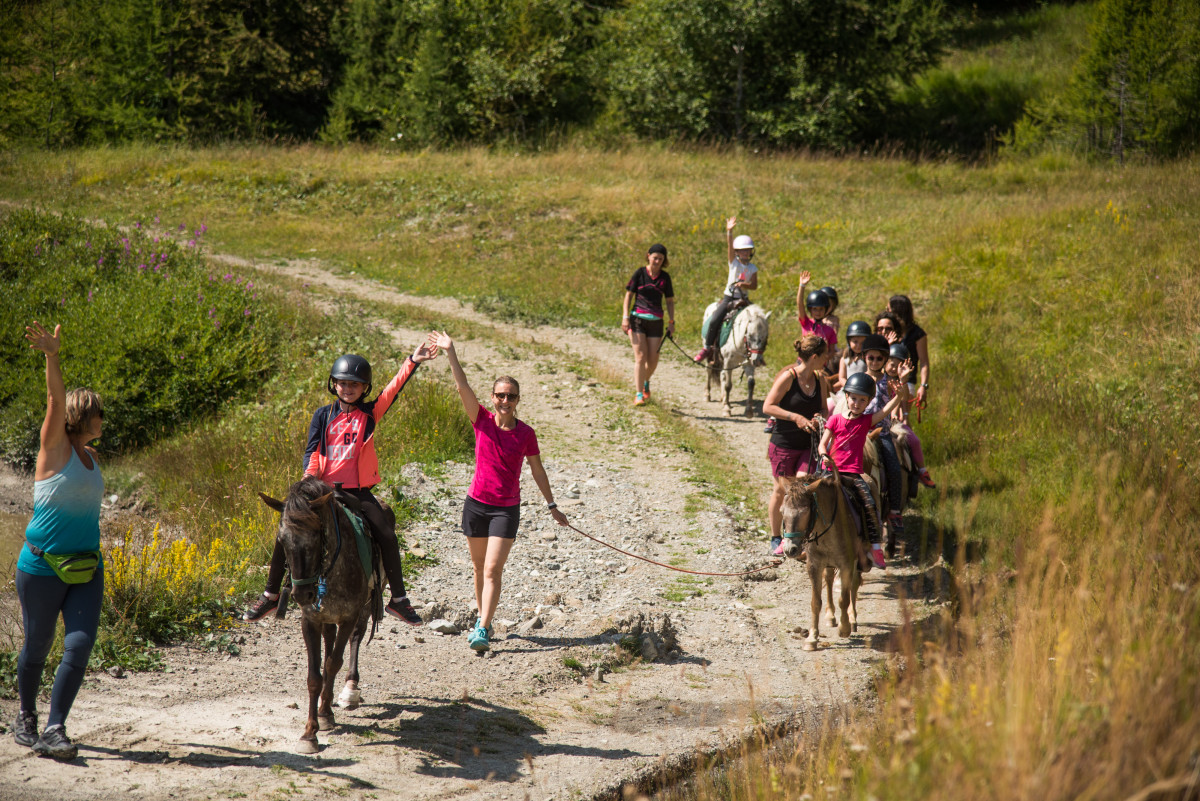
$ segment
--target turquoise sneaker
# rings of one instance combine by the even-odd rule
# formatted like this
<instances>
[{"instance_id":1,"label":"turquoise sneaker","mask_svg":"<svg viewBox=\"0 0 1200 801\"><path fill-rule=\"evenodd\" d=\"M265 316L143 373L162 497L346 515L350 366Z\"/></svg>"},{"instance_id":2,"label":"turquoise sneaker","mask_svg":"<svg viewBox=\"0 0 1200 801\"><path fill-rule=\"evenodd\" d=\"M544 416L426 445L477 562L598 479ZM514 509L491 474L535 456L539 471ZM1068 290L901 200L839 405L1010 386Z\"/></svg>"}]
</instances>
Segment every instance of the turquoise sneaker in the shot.
<instances>
[{"instance_id":1,"label":"turquoise sneaker","mask_svg":"<svg viewBox=\"0 0 1200 801\"><path fill-rule=\"evenodd\" d=\"M479 652L484 652L490 650L490 644L489 639L492 632L490 628L485 628L478 623L468 636L468 643L470 648Z\"/></svg>"}]
</instances>

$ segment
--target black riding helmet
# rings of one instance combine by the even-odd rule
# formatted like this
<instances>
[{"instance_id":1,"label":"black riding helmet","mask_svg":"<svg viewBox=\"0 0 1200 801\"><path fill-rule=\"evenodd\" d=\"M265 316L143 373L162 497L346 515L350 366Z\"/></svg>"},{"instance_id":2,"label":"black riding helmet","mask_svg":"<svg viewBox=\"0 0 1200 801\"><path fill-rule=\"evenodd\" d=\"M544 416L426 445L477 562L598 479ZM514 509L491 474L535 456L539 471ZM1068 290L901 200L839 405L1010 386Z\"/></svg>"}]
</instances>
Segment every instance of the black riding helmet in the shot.
<instances>
[{"instance_id":1,"label":"black riding helmet","mask_svg":"<svg viewBox=\"0 0 1200 801\"><path fill-rule=\"evenodd\" d=\"M813 290L806 295L806 308L822 307L829 308L829 297L821 290Z\"/></svg>"},{"instance_id":2,"label":"black riding helmet","mask_svg":"<svg viewBox=\"0 0 1200 801\"><path fill-rule=\"evenodd\" d=\"M873 333L866 336L862 344L861 349L864 355L869 351L874 350L882 352L886 358L890 351L890 346L886 339L883 335Z\"/></svg>"},{"instance_id":3,"label":"black riding helmet","mask_svg":"<svg viewBox=\"0 0 1200 801\"><path fill-rule=\"evenodd\" d=\"M840 301L837 291L834 287L830 286L821 287L819 291L823 292L829 299L831 303L831 306L837 306Z\"/></svg>"},{"instance_id":4,"label":"black riding helmet","mask_svg":"<svg viewBox=\"0 0 1200 801\"><path fill-rule=\"evenodd\" d=\"M853 322L848 326L846 334L847 338L854 337L864 337L869 336L872 332L870 324L864 321L859 320Z\"/></svg>"},{"instance_id":5,"label":"black riding helmet","mask_svg":"<svg viewBox=\"0 0 1200 801\"><path fill-rule=\"evenodd\" d=\"M910 354L907 347L902 343L895 343L890 346L889 353L889 358L897 359L903 362L910 358Z\"/></svg>"},{"instance_id":6,"label":"black riding helmet","mask_svg":"<svg viewBox=\"0 0 1200 801\"><path fill-rule=\"evenodd\" d=\"M871 376L864 372L859 372L853 374L848 377L843 389L844 393L861 395L870 398L874 398L876 394L876 381Z\"/></svg>"},{"instance_id":7,"label":"black riding helmet","mask_svg":"<svg viewBox=\"0 0 1200 801\"><path fill-rule=\"evenodd\" d=\"M336 395L336 391L333 384L334 380L351 380L360 382L366 385L362 398L366 398L370 393L372 386L372 369L367 359L355 354L346 354L336 359L331 368L327 384L327 388L330 393Z\"/></svg>"}]
</instances>

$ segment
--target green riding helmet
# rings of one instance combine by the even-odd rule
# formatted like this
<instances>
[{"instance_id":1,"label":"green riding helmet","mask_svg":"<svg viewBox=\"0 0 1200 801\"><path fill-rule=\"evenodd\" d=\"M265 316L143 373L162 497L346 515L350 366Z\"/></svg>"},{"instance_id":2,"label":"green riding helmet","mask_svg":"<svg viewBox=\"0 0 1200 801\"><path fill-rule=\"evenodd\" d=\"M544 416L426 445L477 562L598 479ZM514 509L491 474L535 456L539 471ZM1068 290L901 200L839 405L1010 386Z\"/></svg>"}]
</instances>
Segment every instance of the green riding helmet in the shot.
<instances>
[{"instance_id":1,"label":"green riding helmet","mask_svg":"<svg viewBox=\"0 0 1200 801\"><path fill-rule=\"evenodd\" d=\"M871 376L864 372L859 372L849 376L842 390L848 394L856 394L870 398L874 398L876 394L876 381Z\"/></svg>"},{"instance_id":2,"label":"green riding helmet","mask_svg":"<svg viewBox=\"0 0 1200 801\"><path fill-rule=\"evenodd\" d=\"M337 358L331 367L327 384L327 388L330 394L336 395L333 381L338 380L352 380L366 384L362 397L366 398L370 393L372 386L372 369L367 359L355 354L346 354Z\"/></svg>"},{"instance_id":3,"label":"green riding helmet","mask_svg":"<svg viewBox=\"0 0 1200 801\"><path fill-rule=\"evenodd\" d=\"M902 343L891 344L889 351L889 358L899 359L902 362L907 360L911 357L908 348Z\"/></svg>"},{"instance_id":4,"label":"green riding helmet","mask_svg":"<svg viewBox=\"0 0 1200 801\"><path fill-rule=\"evenodd\" d=\"M813 290L807 294L805 304L807 309L816 307L829 308L829 297L821 290Z\"/></svg>"},{"instance_id":5,"label":"green riding helmet","mask_svg":"<svg viewBox=\"0 0 1200 801\"><path fill-rule=\"evenodd\" d=\"M848 326L846 334L847 338L854 337L868 337L872 332L870 324L864 321L859 320L853 322Z\"/></svg>"}]
</instances>

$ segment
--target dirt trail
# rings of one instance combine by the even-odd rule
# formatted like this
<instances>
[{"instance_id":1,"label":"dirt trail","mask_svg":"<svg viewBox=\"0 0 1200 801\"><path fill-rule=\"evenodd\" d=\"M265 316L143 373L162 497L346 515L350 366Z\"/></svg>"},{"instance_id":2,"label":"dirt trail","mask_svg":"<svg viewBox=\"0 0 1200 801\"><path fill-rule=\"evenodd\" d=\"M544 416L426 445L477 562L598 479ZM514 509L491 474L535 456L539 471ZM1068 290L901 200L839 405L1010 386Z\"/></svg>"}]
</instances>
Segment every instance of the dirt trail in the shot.
<instances>
[{"instance_id":1,"label":"dirt trail","mask_svg":"<svg viewBox=\"0 0 1200 801\"><path fill-rule=\"evenodd\" d=\"M868 575L860 597L860 635L823 649L805 654L793 629L807 619L808 579L794 563L755 579L693 579L610 552L552 524L526 474L521 532L506 572L497 646L486 658L473 655L463 638L389 622L363 651L363 707L337 711L338 727L321 735L322 753L304 757L293 752L304 721L304 652L295 611L285 620L240 626L245 639L239 658L177 648L166 650L168 673L89 677L68 722L81 758L65 766L35 757L6 737L0 744L0 799L180 799L304 797L566 799L595 797L694 753L740 738L751 720L816 722L823 708L861 696L892 631L902 624L898 598L921 587L917 567L902 564ZM655 559L720 573L760 565L766 558L766 536L737 530L734 515L687 482L690 457L659 432L653 418L629 406L630 393L612 391L593 379L601 371L628 373L630 350L577 329L521 326L493 321L453 300L414 297L309 263L274 265L223 257L229 266L275 272L319 288L329 305L358 297L412 305L492 327L499 335L487 341L462 338L459 349L474 387L481 389L494 374L511 373L523 382L521 417L536 427L552 485L571 521L589 533ZM471 569L457 528L471 467L450 463L435 480L406 467L406 490L429 500L433 519L407 532L408 542L439 559L409 589L427 617L471 620ZM722 418L717 403L704 403L702 371L667 352L653 382L654 402L717 433L750 472L749 492L768 492L770 483L761 418ZM617 642L640 629L653 650L630 662ZM383 324L398 346L408 349L425 333ZM12 720L16 702L1 704L5 720ZM548 347L568 358L548 357Z\"/></svg>"}]
</instances>

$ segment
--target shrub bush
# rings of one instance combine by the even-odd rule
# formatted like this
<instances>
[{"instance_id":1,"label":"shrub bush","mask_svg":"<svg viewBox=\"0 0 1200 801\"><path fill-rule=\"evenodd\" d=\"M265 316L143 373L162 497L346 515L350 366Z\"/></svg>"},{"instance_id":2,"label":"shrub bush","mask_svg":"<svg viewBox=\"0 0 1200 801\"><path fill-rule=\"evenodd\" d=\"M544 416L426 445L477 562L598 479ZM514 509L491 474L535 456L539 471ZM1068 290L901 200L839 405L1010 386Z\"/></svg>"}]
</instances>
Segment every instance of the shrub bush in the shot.
<instances>
[{"instance_id":1,"label":"shrub bush","mask_svg":"<svg viewBox=\"0 0 1200 801\"><path fill-rule=\"evenodd\" d=\"M0 220L0 274L8 299L0 311L0 355L5 367L0 380L0 458L28 470L36 457L39 429L45 411L44 360L30 353L21 331L32 320L63 327L63 372L68 387L86 386L102 394L107 415L100 450L110 454L146 444L191 419L254 391L269 370L278 338L277 328L252 282L213 273L205 266L198 243L206 228L177 232L186 244L146 231L140 222L128 230L22 209Z\"/></svg>"}]
</instances>

